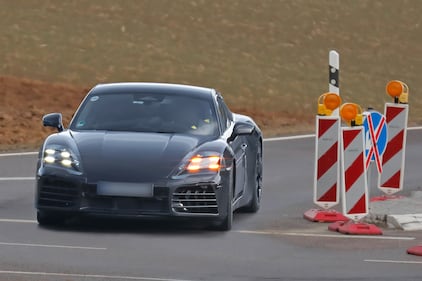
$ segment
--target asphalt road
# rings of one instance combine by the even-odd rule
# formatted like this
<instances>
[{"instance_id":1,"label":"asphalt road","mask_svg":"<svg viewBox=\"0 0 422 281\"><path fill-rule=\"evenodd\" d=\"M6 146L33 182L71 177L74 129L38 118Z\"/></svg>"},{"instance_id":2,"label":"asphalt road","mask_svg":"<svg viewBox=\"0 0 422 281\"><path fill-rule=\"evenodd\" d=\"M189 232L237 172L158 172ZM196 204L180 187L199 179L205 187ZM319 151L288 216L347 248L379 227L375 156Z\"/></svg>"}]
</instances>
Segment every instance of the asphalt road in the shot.
<instances>
[{"instance_id":1,"label":"asphalt road","mask_svg":"<svg viewBox=\"0 0 422 281\"><path fill-rule=\"evenodd\" d=\"M314 158L314 137L267 140L264 146L264 195L261 210L256 214L235 214L233 230L225 233L206 230L201 225L133 220L89 220L77 221L61 228L41 228L35 222L34 195L35 154L0 155L0 280L56 280L60 281L105 280L276 280L420 280L422 271L422 257L407 255L405 250L422 242L422 232L407 232L391 229L384 229L384 235L359 237L334 233L327 230L327 224L309 222L302 218L304 211L315 207L312 202L312 194ZM420 188L422 152L421 148L422 130L413 130L408 132L405 185L405 193Z\"/></svg>"}]
</instances>

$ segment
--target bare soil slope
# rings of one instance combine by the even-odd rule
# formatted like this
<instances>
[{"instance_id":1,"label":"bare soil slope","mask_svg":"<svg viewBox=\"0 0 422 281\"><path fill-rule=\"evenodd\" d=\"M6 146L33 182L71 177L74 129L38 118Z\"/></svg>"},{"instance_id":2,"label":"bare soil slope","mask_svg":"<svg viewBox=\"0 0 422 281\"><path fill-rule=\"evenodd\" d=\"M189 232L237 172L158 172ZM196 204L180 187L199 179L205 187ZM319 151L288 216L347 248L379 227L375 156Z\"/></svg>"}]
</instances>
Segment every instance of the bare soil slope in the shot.
<instances>
[{"instance_id":1,"label":"bare soil slope","mask_svg":"<svg viewBox=\"0 0 422 281\"><path fill-rule=\"evenodd\" d=\"M37 147L41 144L41 140L47 135L53 131L43 127L41 121L42 116L46 113L60 111L63 113L64 121L68 122L73 112L85 94L87 89L61 84L52 84L44 82L27 79L21 79L13 77L0 77L1 106L0 109L0 150L21 149L33 149Z\"/></svg>"}]
</instances>

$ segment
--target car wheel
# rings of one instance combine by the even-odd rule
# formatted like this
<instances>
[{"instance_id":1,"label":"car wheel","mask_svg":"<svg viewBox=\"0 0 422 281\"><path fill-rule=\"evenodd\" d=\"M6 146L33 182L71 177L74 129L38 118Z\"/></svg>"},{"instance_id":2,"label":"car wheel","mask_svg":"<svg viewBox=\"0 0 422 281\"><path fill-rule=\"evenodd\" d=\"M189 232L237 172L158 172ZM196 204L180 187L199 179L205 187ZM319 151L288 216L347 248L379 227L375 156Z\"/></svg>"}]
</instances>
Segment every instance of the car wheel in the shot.
<instances>
[{"instance_id":1,"label":"car wheel","mask_svg":"<svg viewBox=\"0 0 422 281\"><path fill-rule=\"evenodd\" d=\"M232 204L233 192L234 181L233 180L233 175L231 175L230 186L230 188L228 192L228 198L226 208L227 213L225 217L221 220L216 223L213 228L216 230L223 231L227 231L231 230L233 221L233 208Z\"/></svg>"},{"instance_id":2,"label":"car wheel","mask_svg":"<svg viewBox=\"0 0 422 281\"><path fill-rule=\"evenodd\" d=\"M231 230L232 227L233 217L232 205L230 201L227 208L228 209L227 212L228 212L226 216L220 223L216 225L215 229L221 231L227 231Z\"/></svg>"},{"instance_id":3,"label":"car wheel","mask_svg":"<svg viewBox=\"0 0 422 281\"><path fill-rule=\"evenodd\" d=\"M37 220L39 225L44 226L49 226L62 224L64 222L65 218L64 216L50 211L43 211L39 210L38 212L37 210Z\"/></svg>"},{"instance_id":4,"label":"car wheel","mask_svg":"<svg viewBox=\"0 0 422 281\"><path fill-rule=\"evenodd\" d=\"M262 194L262 149L260 145L257 152L255 167L255 175L254 177L255 181L252 192L253 192L251 201L250 202L244 209L245 212L250 212L255 213L260 209L260 205Z\"/></svg>"}]
</instances>

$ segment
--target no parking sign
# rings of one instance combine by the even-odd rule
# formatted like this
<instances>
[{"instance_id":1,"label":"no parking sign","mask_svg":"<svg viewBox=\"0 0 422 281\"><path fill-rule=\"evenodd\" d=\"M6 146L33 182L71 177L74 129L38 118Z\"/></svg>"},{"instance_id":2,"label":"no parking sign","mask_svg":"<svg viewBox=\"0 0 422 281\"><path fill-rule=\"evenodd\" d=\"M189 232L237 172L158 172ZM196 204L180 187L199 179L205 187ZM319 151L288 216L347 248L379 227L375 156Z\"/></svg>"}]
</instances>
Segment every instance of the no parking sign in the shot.
<instances>
[{"instance_id":1,"label":"no parking sign","mask_svg":"<svg viewBox=\"0 0 422 281\"><path fill-rule=\"evenodd\" d=\"M376 111L371 111L366 113L366 117L363 123L365 134L365 154L366 158L365 160L366 168L368 168L371 161L375 161L376 163L378 172L381 173L382 171L382 166L381 157L384 152L386 148L387 142L387 129L386 120L385 116L380 113Z\"/></svg>"}]
</instances>

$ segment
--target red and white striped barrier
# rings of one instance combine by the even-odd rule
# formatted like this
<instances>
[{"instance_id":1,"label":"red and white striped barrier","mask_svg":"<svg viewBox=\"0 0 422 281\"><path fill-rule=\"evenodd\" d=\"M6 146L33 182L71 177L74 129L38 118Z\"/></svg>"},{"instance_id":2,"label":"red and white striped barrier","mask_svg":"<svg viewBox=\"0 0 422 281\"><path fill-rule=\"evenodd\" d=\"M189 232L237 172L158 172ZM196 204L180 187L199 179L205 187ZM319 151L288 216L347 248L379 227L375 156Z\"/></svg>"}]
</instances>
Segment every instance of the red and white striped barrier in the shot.
<instances>
[{"instance_id":1,"label":"red and white striped barrier","mask_svg":"<svg viewBox=\"0 0 422 281\"><path fill-rule=\"evenodd\" d=\"M314 196L314 203L321 208L328 209L338 204L339 202L340 167L339 157L340 147L340 130L341 124L340 117L336 116L317 116L316 121L317 122L316 127L315 159Z\"/></svg>"},{"instance_id":2,"label":"red and white striped barrier","mask_svg":"<svg viewBox=\"0 0 422 281\"><path fill-rule=\"evenodd\" d=\"M356 222L368 214L368 189L365 164L364 141L364 129L361 125L354 127L347 127L341 128L342 143L341 148L342 181L342 188L343 214Z\"/></svg>"},{"instance_id":3,"label":"red and white striped barrier","mask_svg":"<svg viewBox=\"0 0 422 281\"><path fill-rule=\"evenodd\" d=\"M319 222L334 222L348 220L341 213L335 210L328 210L339 203L340 169L339 157L340 147L340 136L341 120L338 115L332 115L341 103L341 99L337 93L326 93L321 95L318 101L318 114L316 118L315 158L314 183L313 189L314 193L313 199L314 203L322 209L312 209L305 212L304 217L310 221Z\"/></svg>"},{"instance_id":4,"label":"red and white striped barrier","mask_svg":"<svg viewBox=\"0 0 422 281\"><path fill-rule=\"evenodd\" d=\"M382 156L382 171L378 178L378 188L389 195L393 194L403 189L405 157L405 148L407 131L408 109L408 104L389 103L385 103L385 113L388 133L386 150Z\"/></svg>"},{"instance_id":5,"label":"red and white striped barrier","mask_svg":"<svg viewBox=\"0 0 422 281\"><path fill-rule=\"evenodd\" d=\"M304 217L310 221L319 222L328 222L344 221L349 220L339 212L330 208L338 204L340 195L340 161L339 157L340 153L340 132L341 124L340 117L336 116L321 116L317 115L316 120L315 157L314 186L313 190L314 194L313 199L314 203L322 209L310 209L304 213Z\"/></svg>"},{"instance_id":6,"label":"red and white striped barrier","mask_svg":"<svg viewBox=\"0 0 422 281\"><path fill-rule=\"evenodd\" d=\"M365 138L364 140L365 131L362 120L362 112L360 107L355 104L347 103L340 106L340 115L345 122L352 127L342 127L341 130L341 175L342 179L341 184L343 215L351 219L346 222L334 222L328 226L328 230L337 231L346 234L373 235L381 235L382 231L374 225L360 222L360 220L368 214L368 187L366 171L365 154Z\"/></svg>"}]
</instances>

